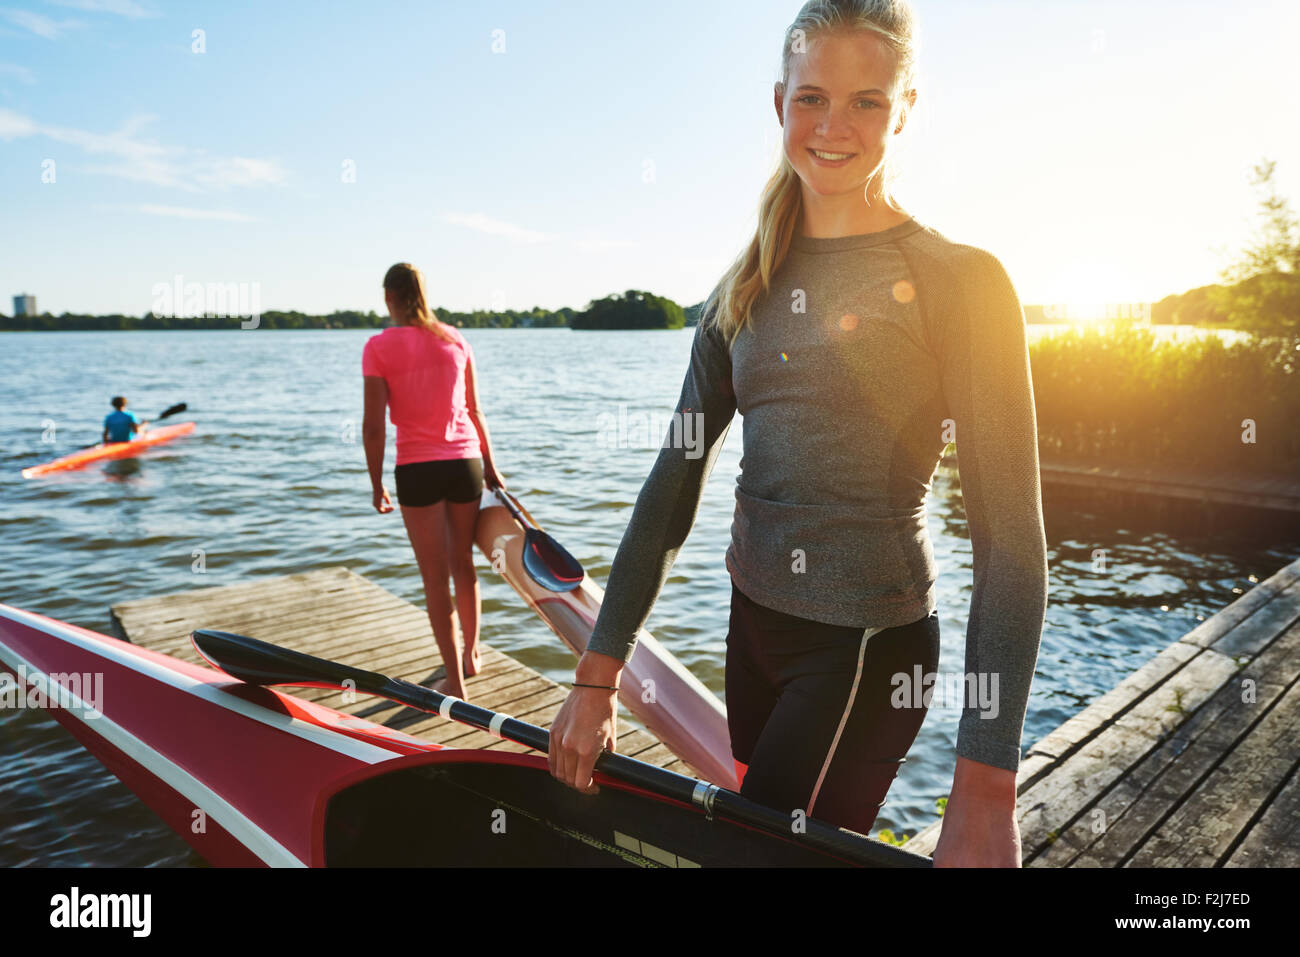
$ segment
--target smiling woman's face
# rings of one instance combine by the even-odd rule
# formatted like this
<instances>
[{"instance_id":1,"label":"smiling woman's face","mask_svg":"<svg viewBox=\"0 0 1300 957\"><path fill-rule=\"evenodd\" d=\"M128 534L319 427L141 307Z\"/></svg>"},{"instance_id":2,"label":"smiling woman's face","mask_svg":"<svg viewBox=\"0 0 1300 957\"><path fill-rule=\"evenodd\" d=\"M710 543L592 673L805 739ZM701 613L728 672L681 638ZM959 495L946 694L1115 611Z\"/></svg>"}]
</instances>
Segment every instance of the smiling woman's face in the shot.
<instances>
[{"instance_id":1,"label":"smiling woman's face","mask_svg":"<svg viewBox=\"0 0 1300 957\"><path fill-rule=\"evenodd\" d=\"M809 42L807 52L793 55L784 97L777 93L778 116L782 118L785 155L807 188L820 195L829 196L855 192L861 195L873 171L878 167L893 131L891 104L896 68L895 54L870 30L820 35Z\"/></svg>"}]
</instances>

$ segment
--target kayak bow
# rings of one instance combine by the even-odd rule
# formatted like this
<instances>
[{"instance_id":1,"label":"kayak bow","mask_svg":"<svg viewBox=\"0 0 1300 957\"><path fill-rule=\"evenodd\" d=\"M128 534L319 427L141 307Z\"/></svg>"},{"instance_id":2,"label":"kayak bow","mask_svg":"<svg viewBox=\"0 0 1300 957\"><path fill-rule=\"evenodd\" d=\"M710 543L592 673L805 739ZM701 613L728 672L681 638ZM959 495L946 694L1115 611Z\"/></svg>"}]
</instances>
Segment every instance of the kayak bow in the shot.
<instances>
[{"instance_id":1,"label":"kayak bow","mask_svg":"<svg viewBox=\"0 0 1300 957\"><path fill-rule=\"evenodd\" d=\"M22 478L29 479L55 472L77 469L97 461L133 457L144 450L194 432L196 427L193 421L148 429L138 438L125 442L103 444L89 447L49 462L22 470Z\"/></svg>"}]
</instances>

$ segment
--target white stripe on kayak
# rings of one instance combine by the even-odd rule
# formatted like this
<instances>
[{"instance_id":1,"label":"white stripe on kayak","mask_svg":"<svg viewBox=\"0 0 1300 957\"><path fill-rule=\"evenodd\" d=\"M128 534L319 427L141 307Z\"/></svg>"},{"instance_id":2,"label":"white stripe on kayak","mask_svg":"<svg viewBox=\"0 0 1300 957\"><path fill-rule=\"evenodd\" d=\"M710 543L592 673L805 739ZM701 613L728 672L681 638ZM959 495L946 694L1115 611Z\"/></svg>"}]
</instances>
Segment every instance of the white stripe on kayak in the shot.
<instances>
[{"instance_id":1,"label":"white stripe on kayak","mask_svg":"<svg viewBox=\"0 0 1300 957\"><path fill-rule=\"evenodd\" d=\"M832 761L837 747L855 700L863 668L865 652L869 638L884 628L869 628L864 631L859 652L854 680L843 713L811 795L806 813L809 817L813 816L813 809L825 777Z\"/></svg>"},{"instance_id":2,"label":"white stripe on kayak","mask_svg":"<svg viewBox=\"0 0 1300 957\"><path fill-rule=\"evenodd\" d=\"M305 863L244 815L240 810L179 766L100 712L96 712L77 696L59 684L58 698L76 703L73 709L63 709L75 714L86 726L183 796L198 810L210 817L244 846L270 867L306 867ZM17 671L21 666L28 678L39 675L49 684L48 675L27 661L17 652L0 641L5 665ZM97 714L95 718L87 718L84 713L89 710Z\"/></svg>"},{"instance_id":3,"label":"white stripe on kayak","mask_svg":"<svg viewBox=\"0 0 1300 957\"><path fill-rule=\"evenodd\" d=\"M149 659L137 656L113 646L81 635L59 622L44 619L11 606L0 605L0 616L53 635L66 642L94 654L121 664L152 679L189 693L206 701L357 760L372 764L398 757L399 754L320 727L289 715L277 713L222 690L210 684L172 670Z\"/></svg>"}]
</instances>

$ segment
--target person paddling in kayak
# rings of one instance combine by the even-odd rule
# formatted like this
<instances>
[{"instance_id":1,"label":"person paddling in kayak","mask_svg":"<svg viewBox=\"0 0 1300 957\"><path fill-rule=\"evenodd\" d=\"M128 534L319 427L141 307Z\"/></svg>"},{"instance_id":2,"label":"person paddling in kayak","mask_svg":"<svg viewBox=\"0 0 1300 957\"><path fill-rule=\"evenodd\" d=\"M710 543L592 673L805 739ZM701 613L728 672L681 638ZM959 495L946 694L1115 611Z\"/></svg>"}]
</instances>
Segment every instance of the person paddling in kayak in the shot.
<instances>
[{"instance_id":1,"label":"person paddling in kayak","mask_svg":"<svg viewBox=\"0 0 1300 957\"><path fill-rule=\"evenodd\" d=\"M144 435L150 420L142 419L127 410L128 400L121 396L116 396L111 399L111 404L114 410L106 416L103 425L102 444L129 442L138 435Z\"/></svg>"},{"instance_id":2,"label":"person paddling in kayak","mask_svg":"<svg viewBox=\"0 0 1300 957\"><path fill-rule=\"evenodd\" d=\"M459 330L438 320L428 305L422 273L406 262L391 266L383 281L388 312L397 324L367 341L362 360L365 404L363 436L375 510L384 515L394 509L383 479L387 408L396 429L396 490L401 512L422 577L428 615L447 674L433 689L467 700L464 680L480 671L479 636L481 596L473 558L473 537L483 486L505 488L505 482L495 468L487 424L479 402L472 349ZM448 584L449 577L455 584L455 612Z\"/></svg>"},{"instance_id":3,"label":"person paddling in kayak","mask_svg":"<svg viewBox=\"0 0 1300 957\"><path fill-rule=\"evenodd\" d=\"M730 739L743 796L867 834L923 721L940 655L935 568L924 500L946 445L955 441L974 563L964 670L986 694L965 699L957 729L955 773L933 862L938 866L1020 866L1020 840L1015 808L1020 739L1045 616L1048 575L1033 397L1022 306L1001 261L981 248L955 243L904 211L890 192L895 140L915 103L914 14L906 0L811 0L787 30L773 107L784 134L779 166L763 190L757 234L706 300L676 412L702 414L705 454L666 440L636 503L609 574L605 598L570 692L551 727L550 767L555 779L589 793L595 758L615 745L616 693L621 671L696 515L703 488L737 411L743 416L743 455L726 566L733 581L725 676Z\"/></svg>"}]
</instances>

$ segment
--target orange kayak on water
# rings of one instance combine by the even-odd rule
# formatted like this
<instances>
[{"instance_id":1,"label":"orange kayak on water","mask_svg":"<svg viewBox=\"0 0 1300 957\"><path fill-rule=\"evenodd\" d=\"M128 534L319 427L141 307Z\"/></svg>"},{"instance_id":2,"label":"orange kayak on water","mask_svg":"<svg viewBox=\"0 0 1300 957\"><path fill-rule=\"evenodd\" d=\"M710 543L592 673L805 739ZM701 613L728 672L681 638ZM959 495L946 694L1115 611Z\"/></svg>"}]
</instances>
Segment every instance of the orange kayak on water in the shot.
<instances>
[{"instance_id":1,"label":"orange kayak on water","mask_svg":"<svg viewBox=\"0 0 1300 957\"><path fill-rule=\"evenodd\" d=\"M92 446L47 463L22 470L22 476L29 479L55 472L79 468L97 461L131 457L151 447L194 432L196 427L194 421L173 425L150 428L141 436L131 441Z\"/></svg>"}]
</instances>

